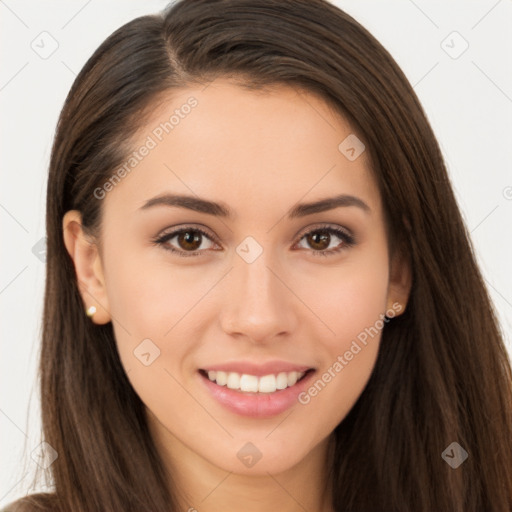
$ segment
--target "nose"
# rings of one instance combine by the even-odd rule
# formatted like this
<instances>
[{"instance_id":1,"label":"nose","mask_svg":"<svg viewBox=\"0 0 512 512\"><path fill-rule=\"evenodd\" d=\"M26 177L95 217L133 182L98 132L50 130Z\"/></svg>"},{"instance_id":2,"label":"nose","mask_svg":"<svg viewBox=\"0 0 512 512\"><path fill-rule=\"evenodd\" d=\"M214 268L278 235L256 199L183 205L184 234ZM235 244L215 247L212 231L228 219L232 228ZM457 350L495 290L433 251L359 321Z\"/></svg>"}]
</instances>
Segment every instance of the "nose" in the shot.
<instances>
[{"instance_id":1,"label":"nose","mask_svg":"<svg viewBox=\"0 0 512 512\"><path fill-rule=\"evenodd\" d=\"M297 322L295 311L298 302L284 276L282 271L272 262L265 251L253 262L249 263L236 256L234 267L227 277L225 284L225 299L223 303L220 318L223 331L229 335L247 339L253 343L265 343L275 341L278 336L289 336L293 331Z\"/></svg>"}]
</instances>

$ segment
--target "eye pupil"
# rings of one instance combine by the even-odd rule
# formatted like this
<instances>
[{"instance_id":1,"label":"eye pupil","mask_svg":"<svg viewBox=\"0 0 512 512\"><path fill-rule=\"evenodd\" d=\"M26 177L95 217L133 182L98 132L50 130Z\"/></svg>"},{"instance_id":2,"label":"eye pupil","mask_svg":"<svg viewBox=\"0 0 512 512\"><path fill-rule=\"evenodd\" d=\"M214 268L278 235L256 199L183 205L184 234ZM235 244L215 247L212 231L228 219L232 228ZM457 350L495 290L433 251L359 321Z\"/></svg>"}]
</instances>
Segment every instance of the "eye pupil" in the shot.
<instances>
[{"instance_id":1,"label":"eye pupil","mask_svg":"<svg viewBox=\"0 0 512 512\"><path fill-rule=\"evenodd\" d=\"M319 247L314 247L321 250L322 250L329 246L330 234L326 231L315 231L315 232L309 235L310 240L314 240L313 241L312 245L314 246L318 244L321 246ZM327 240L327 244L326 246L325 243ZM322 243L323 241L324 243L323 245Z\"/></svg>"},{"instance_id":2,"label":"eye pupil","mask_svg":"<svg viewBox=\"0 0 512 512\"><path fill-rule=\"evenodd\" d=\"M201 235L200 233L193 232L189 231L185 231L178 235L178 240L181 246L181 242L184 240L185 244L190 244L194 245L194 242L196 242L200 241ZM198 248L200 246L200 242L199 245L191 247L190 247L186 245L182 247L194 250Z\"/></svg>"}]
</instances>

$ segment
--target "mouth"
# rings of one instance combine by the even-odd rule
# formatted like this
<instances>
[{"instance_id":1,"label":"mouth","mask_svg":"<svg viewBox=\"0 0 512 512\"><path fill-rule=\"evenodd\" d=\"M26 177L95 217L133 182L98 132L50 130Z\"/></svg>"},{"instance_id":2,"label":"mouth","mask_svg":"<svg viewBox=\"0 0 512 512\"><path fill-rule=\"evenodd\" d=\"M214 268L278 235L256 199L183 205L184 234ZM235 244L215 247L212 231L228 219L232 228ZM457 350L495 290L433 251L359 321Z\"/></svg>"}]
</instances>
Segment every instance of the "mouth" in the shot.
<instances>
[{"instance_id":1,"label":"mouth","mask_svg":"<svg viewBox=\"0 0 512 512\"><path fill-rule=\"evenodd\" d=\"M285 412L289 408L298 404L298 397L310 384L316 372L314 368L301 367L290 371L280 371L276 373L268 373L269 369L258 368L252 369L253 373L241 373L217 367L216 369L200 369L197 374L208 396L230 413L254 419L262 419L274 417ZM257 372L261 375L253 375Z\"/></svg>"},{"instance_id":2,"label":"mouth","mask_svg":"<svg viewBox=\"0 0 512 512\"><path fill-rule=\"evenodd\" d=\"M199 372L202 377L217 385L240 393L252 395L261 394L275 394L293 387L304 380L309 374L316 371L312 368L302 371L296 371L272 373L266 375L258 376L250 374L228 371L199 369Z\"/></svg>"}]
</instances>

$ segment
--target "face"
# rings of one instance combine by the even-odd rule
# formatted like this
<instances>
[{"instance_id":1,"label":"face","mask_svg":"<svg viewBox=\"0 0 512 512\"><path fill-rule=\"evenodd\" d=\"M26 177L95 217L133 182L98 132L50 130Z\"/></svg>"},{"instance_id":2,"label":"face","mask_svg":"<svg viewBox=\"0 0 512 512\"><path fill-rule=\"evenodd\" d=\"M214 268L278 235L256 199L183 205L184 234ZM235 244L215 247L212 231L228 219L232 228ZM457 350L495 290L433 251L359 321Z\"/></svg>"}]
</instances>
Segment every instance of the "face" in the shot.
<instances>
[{"instance_id":1,"label":"face","mask_svg":"<svg viewBox=\"0 0 512 512\"><path fill-rule=\"evenodd\" d=\"M382 202L366 155L351 126L314 95L283 86L263 91L250 91L225 80L216 80L207 87L172 91L166 101L157 105L148 123L139 132L133 147L136 154L116 179L95 192L104 209L100 253L77 264L85 306L95 305L98 312L92 320L101 324L112 320L120 358L131 384L147 408L152 433L171 456L184 452L226 471L245 474L276 473L296 465L323 446L335 427L344 419L366 386L376 360L385 315L398 315L404 306L403 285L391 274ZM338 197L332 204L320 202Z\"/></svg>"}]
</instances>

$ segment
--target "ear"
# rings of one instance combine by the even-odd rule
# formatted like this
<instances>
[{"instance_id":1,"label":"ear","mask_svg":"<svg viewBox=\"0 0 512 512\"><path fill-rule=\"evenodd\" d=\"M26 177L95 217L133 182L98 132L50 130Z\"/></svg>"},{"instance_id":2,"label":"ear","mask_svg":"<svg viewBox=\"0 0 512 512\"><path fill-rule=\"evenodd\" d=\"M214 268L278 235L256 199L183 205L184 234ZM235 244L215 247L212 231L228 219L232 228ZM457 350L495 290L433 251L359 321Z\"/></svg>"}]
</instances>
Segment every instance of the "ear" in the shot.
<instances>
[{"instance_id":1,"label":"ear","mask_svg":"<svg viewBox=\"0 0 512 512\"><path fill-rule=\"evenodd\" d=\"M79 288L84 304L84 315L89 307L94 306L97 311L90 317L95 324L107 324L111 319L109 305L104 278L102 265L98 247L83 231L81 219L81 213L77 210L70 210L64 215L62 225L64 242L67 250L74 263Z\"/></svg>"},{"instance_id":2,"label":"ear","mask_svg":"<svg viewBox=\"0 0 512 512\"><path fill-rule=\"evenodd\" d=\"M397 250L390 262L390 273L387 300L387 309L395 312L395 316L399 316L405 311L411 290L412 282L412 274L409 260L404 256L403 252Z\"/></svg>"}]
</instances>

